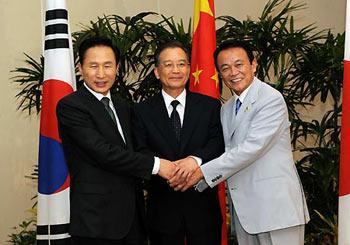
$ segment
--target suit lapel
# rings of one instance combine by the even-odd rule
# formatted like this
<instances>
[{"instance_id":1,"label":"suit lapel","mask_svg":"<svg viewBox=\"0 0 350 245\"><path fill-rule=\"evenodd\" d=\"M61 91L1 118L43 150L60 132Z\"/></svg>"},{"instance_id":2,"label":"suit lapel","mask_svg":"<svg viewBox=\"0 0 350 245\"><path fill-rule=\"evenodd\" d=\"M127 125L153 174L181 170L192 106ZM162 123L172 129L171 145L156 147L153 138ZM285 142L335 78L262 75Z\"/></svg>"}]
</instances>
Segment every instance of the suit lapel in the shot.
<instances>
[{"instance_id":1,"label":"suit lapel","mask_svg":"<svg viewBox=\"0 0 350 245\"><path fill-rule=\"evenodd\" d=\"M239 111L238 112L236 116L235 113L235 104L235 100L233 100L232 107L233 120L231 132L231 137L233 137L235 130L239 127L241 123L245 121L246 116L251 110L251 108L257 99L258 95L259 87L261 82L256 78L254 77L253 83L252 84L245 99L244 100Z\"/></svg>"},{"instance_id":2,"label":"suit lapel","mask_svg":"<svg viewBox=\"0 0 350 245\"><path fill-rule=\"evenodd\" d=\"M181 131L181 152L185 149L187 144L193 133L198 121L200 117L199 113L203 113L199 110L198 111L199 106L197 106L198 102L195 98L191 92L187 92L186 99L186 103L183 123Z\"/></svg>"},{"instance_id":3,"label":"suit lapel","mask_svg":"<svg viewBox=\"0 0 350 245\"><path fill-rule=\"evenodd\" d=\"M92 112L92 113L97 119L95 120L102 120L107 123L110 128L115 134L118 137L119 141L124 143L124 141L121 136L118 130L117 125L115 125L113 121L104 107L104 105L92 94L86 89L84 85L82 85L79 90L78 92L82 97L88 107ZM117 111L118 117L119 119L119 115ZM121 121L123 120L118 119Z\"/></svg>"},{"instance_id":4,"label":"suit lapel","mask_svg":"<svg viewBox=\"0 0 350 245\"><path fill-rule=\"evenodd\" d=\"M120 105L122 104L113 96L112 99L114 107L116 111L117 116L122 129L125 141L126 146L128 146L128 148L132 148L131 139L129 133L129 128L127 124L131 122L129 122L128 112L127 112L125 107ZM119 135L121 139L122 138L119 132L119 130L117 130ZM117 125L114 126L117 128Z\"/></svg>"},{"instance_id":5,"label":"suit lapel","mask_svg":"<svg viewBox=\"0 0 350 245\"><path fill-rule=\"evenodd\" d=\"M82 98L85 102L86 105L88 105L88 108L93 112L96 117L106 121L110 120L113 124L113 122L108 113L105 109L103 104L91 93L88 91L84 85L82 85L79 90L78 90Z\"/></svg>"},{"instance_id":6,"label":"suit lapel","mask_svg":"<svg viewBox=\"0 0 350 245\"><path fill-rule=\"evenodd\" d=\"M170 143L172 147L170 148L174 149L174 152L178 152L179 146L179 145L176 140L175 132L174 132L172 127L171 126L170 120L165 104L164 100L161 94L162 93L156 94L154 98L151 102L152 109L151 107L152 115L150 117L154 119L154 123L157 127L160 132L163 136Z\"/></svg>"},{"instance_id":7,"label":"suit lapel","mask_svg":"<svg viewBox=\"0 0 350 245\"><path fill-rule=\"evenodd\" d=\"M234 106L235 100L233 96L224 106L223 109L223 119L222 123L223 127L223 130L227 132L230 136L233 135L235 127L236 121L235 108ZM226 131L225 128L225 124L226 126Z\"/></svg>"}]
</instances>

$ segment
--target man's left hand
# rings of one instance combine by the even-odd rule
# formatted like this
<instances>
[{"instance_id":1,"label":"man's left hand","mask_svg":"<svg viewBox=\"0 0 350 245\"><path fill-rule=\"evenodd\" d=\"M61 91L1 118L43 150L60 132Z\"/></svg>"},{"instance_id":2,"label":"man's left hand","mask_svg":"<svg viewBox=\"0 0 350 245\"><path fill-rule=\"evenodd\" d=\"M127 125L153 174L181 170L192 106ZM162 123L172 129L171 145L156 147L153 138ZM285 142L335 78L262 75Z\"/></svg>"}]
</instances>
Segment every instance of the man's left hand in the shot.
<instances>
[{"instance_id":1,"label":"man's left hand","mask_svg":"<svg viewBox=\"0 0 350 245\"><path fill-rule=\"evenodd\" d=\"M179 185L181 184L185 184L186 180L195 172L198 167L199 169L199 167L195 159L191 157L187 157L183 159L181 159L175 162L178 168L177 172L176 173L168 182L170 186L174 188Z\"/></svg>"},{"instance_id":2,"label":"man's left hand","mask_svg":"<svg viewBox=\"0 0 350 245\"><path fill-rule=\"evenodd\" d=\"M183 192L192 187L200 181L204 177L202 172L200 168L198 167L195 172L188 177L185 182L181 183L173 188L177 191L179 190Z\"/></svg>"}]
</instances>

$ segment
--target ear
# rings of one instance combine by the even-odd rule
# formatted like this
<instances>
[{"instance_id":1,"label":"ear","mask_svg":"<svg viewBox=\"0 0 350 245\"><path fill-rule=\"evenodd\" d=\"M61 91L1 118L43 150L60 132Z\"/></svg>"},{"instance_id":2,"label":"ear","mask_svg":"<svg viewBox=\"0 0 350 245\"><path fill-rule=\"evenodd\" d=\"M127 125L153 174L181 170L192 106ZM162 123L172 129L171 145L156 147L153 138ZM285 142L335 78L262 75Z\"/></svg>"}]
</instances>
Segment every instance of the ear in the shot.
<instances>
[{"instance_id":1,"label":"ear","mask_svg":"<svg viewBox=\"0 0 350 245\"><path fill-rule=\"evenodd\" d=\"M190 71L191 67L190 69L191 65L189 63L188 67L187 72L186 76L187 74L187 81L190 77L190 75L191 69Z\"/></svg>"},{"instance_id":2,"label":"ear","mask_svg":"<svg viewBox=\"0 0 350 245\"><path fill-rule=\"evenodd\" d=\"M79 73L82 75L82 66L80 62L78 64Z\"/></svg>"},{"instance_id":3,"label":"ear","mask_svg":"<svg viewBox=\"0 0 350 245\"><path fill-rule=\"evenodd\" d=\"M255 58L254 57L254 61L253 59L251 66L252 64L252 70L255 76L256 73L257 67L257 62Z\"/></svg>"},{"instance_id":4,"label":"ear","mask_svg":"<svg viewBox=\"0 0 350 245\"><path fill-rule=\"evenodd\" d=\"M157 79L161 78L160 77L159 74L158 69L156 66L154 69L154 73Z\"/></svg>"}]
</instances>

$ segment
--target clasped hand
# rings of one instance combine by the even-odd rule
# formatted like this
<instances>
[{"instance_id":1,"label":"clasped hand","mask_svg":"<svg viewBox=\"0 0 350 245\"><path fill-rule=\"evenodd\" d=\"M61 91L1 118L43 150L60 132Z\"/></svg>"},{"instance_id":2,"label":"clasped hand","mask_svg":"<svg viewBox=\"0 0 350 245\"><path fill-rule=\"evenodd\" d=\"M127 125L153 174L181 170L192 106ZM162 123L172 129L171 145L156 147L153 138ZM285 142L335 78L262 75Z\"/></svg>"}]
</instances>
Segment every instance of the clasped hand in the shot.
<instances>
[{"instance_id":1,"label":"clasped hand","mask_svg":"<svg viewBox=\"0 0 350 245\"><path fill-rule=\"evenodd\" d=\"M161 163L159 173L159 175L167 180L169 185L177 191L185 191L195 185L199 180L203 178L203 174L196 161L193 157L188 157L172 162L162 159L161 158Z\"/></svg>"}]
</instances>

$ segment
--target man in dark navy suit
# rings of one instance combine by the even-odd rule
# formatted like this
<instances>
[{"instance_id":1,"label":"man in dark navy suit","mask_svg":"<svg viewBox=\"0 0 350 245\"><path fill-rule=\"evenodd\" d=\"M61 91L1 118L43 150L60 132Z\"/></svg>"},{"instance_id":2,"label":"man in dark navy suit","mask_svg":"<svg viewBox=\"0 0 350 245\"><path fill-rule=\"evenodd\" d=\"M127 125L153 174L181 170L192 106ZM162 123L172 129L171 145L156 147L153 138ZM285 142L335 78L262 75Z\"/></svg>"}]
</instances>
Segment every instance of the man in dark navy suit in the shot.
<instances>
[{"instance_id":1,"label":"man in dark navy suit","mask_svg":"<svg viewBox=\"0 0 350 245\"><path fill-rule=\"evenodd\" d=\"M185 89L190 70L188 52L180 42L172 41L161 46L155 53L155 74L162 84L162 91L147 101L141 103L135 107L135 117L133 131L135 135L135 147L138 151L151 153L153 155L173 161L179 169L177 173L178 181L183 181L201 165L220 155L224 149L222 130L220 122L220 101L206 96L190 92ZM150 230L150 240L152 245L183 245L186 237L187 245L219 245L221 234L221 217L217 189L209 189L201 193L196 192L193 188L185 192L176 192L168 185L167 181L157 176L151 177L148 199L147 214Z\"/></svg>"},{"instance_id":2,"label":"man in dark navy suit","mask_svg":"<svg viewBox=\"0 0 350 245\"><path fill-rule=\"evenodd\" d=\"M110 89L115 81L119 59L119 51L114 47L109 39L95 37L83 41L79 48L79 54L80 62L79 69L85 83L75 92L63 98L57 105L57 115L60 135L71 178L71 193L70 198L71 212L70 233L72 237L72 244L86 245L93 244L135 245L144 244L145 238L142 222L143 214L143 194L140 185L140 178L149 179L154 174L158 174L164 178L170 178L172 173L175 169L175 165L151 155L145 155L134 152L131 139L130 116L128 106L122 102L111 96Z\"/></svg>"}]
</instances>

